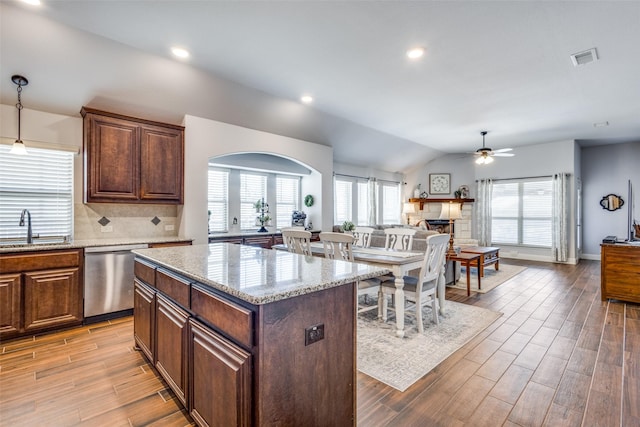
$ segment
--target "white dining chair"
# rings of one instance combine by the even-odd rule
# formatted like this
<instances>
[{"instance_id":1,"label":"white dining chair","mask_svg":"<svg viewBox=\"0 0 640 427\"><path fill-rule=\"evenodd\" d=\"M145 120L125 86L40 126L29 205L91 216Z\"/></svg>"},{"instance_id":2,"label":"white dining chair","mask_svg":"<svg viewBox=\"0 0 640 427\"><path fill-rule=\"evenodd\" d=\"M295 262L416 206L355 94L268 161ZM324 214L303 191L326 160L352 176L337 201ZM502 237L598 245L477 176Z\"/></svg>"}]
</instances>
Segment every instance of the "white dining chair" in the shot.
<instances>
[{"instance_id":1,"label":"white dining chair","mask_svg":"<svg viewBox=\"0 0 640 427\"><path fill-rule=\"evenodd\" d=\"M309 231L291 228L281 229L282 232L283 240L289 252L305 255L312 255L310 244L312 233Z\"/></svg>"},{"instance_id":2,"label":"white dining chair","mask_svg":"<svg viewBox=\"0 0 640 427\"><path fill-rule=\"evenodd\" d=\"M384 230L385 232L385 249L393 249L403 251L411 251L413 246L413 238L416 233L417 229L401 228L388 228Z\"/></svg>"},{"instance_id":3,"label":"white dining chair","mask_svg":"<svg viewBox=\"0 0 640 427\"><path fill-rule=\"evenodd\" d=\"M438 301L436 293L438 281L445 267L445 257L448 244L449 236L445 234L431 235L427 239L427 246L424 259L418 277L408 276L403 276L405 300L410 302L409 306L404 309L406 314L408 309L414 308L418 331L422 333L424 329L422 318L422 306L431 301L434 323L439 324L438 311ZM387 318L387 311L390 309L388 305L388 295L394 295L396 291L395 281L382 281L378 299L378 313L382 320L386 322Z\"/></svg>"},{"instance_id":4,"label":"white dining chair","mask_svg":"<svg viewBox=\"0 0 640 427\"><path fill-rule=\"evenodd\" d=\"M353 233L355 239L354 246L362 247L366 248L370 247L372 233L374 232L374 228L370 227L366 227L356 226Z\"/></svg>"},{"instance_id":5,"label":"white dining chair","mask_svg":"<svg viewBox=\"0 0 640 427\"><path fill-rule=\"evenodd\" d=\"M356 237L350 234L331 232L322 232L319 236L324 248L325 257L331 259L335 259L353 262L353 253L352 248ZM369 297L373 288L379 288L381 280L377 278L372 278L358 281L358 298L364 295L365 299ZM378 308L376 304L360 304L358 300L357 312L360 313ZM377 293L379 294L379 289Z\"/></svg>"}]
</instances>

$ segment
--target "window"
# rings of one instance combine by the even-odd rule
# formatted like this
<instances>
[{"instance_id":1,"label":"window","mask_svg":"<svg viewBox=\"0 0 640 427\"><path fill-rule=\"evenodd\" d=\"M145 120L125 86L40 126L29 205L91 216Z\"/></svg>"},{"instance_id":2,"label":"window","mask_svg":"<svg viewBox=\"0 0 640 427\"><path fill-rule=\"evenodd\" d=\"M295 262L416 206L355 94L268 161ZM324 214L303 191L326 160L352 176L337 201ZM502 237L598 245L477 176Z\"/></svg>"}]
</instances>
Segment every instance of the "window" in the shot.
<instances>
[{"instance_id":1,"label":"window","mask_svg":"<svg viewBox=\"0 0 640 427\"><path fill-rule=\"evenodd\" d=\"M370 198L369 191L369 185L367 181L358 181L357 186L357 220L356 224L363 226L369 225L369 208L370 210L369 202Z\"/></svg>"},{"instance_id":2,"label":"window","mask_svg":"<svg viewBox=\"0 0 640 427\"><path fill-rule=\"evenodd\" d=\"M494 183L492 193L492 243L497 243L528 246L551 247L552 237L552 182L550 177L532 180L522 180Z\"/></svg>"},{"instance_id":3,"label":"window","mask_svg":"<svg viewBox=\"0 0 640 427\"><path fill-rule=\"evenodd\" d=\"M379 183L381 190L381 204L380 202L381 213L378 217L382 219L382 224L401 224L400 214L401 215L400 191L399 184L387 182Z\"/></svg>"},{"instance_id":4,"label":"window","mask_svg":"<svg viewBox=\"0 0 640 427\"><path fill-rule=\"evenodd\" d=\"M300 177L280 176L276 176L276 210L277 214L276 221L276 225L278 229L291 226L292 212L299 209L300 189L299 191L300 181Z\"/></svg>"},{"instance_id":5,"label":"window","mask_svg":"<svg viewBox=\"0 0 640 427\"><path fill-rule=\"evenodd\" d=\"M27 232L26 226L18 226L22 209L28 209L31 215L33 235L42 238L68 236L72 236L73 170L73 152L47 149L29 148L29 155L10 155L11 146L2 144L0 148L0 239L25 239Z\"/></svg>"},{"instance_id":6,"label":"window","mask_svg":"<svg viewBox=\"0 0 640 427\"><path fill-rule=\"evenodd\" d=\"M352 188L352 181L336 178L334 184L334 198L335 220L335 224L341 224L345 221L352 221L353 217L352 211L353 207Z\"/></svg>"},{"instance_id":7,"label":"window","mask_svg":"<svg viewBox=\"0 0 640 427\"><path fill-rule=\"evenodd\" d=\"M208 176L208 211L210 212L209 219L209 232L222 232L227 231L228 217L228 189L229 171L209 167Z\"/></svg>"},{"instance_id":8,"label":"window","mask_svg":"<svg viewBox=\"0 0 640 427\"><path fill-rule=\"evenodd\" d=\"M240 172L240 217L241 215L240 225L241 229L252 229L256 228L256 202L264 198L266 203L267 195L267 176L263 175Z\"/></svg>"}]
</instances>

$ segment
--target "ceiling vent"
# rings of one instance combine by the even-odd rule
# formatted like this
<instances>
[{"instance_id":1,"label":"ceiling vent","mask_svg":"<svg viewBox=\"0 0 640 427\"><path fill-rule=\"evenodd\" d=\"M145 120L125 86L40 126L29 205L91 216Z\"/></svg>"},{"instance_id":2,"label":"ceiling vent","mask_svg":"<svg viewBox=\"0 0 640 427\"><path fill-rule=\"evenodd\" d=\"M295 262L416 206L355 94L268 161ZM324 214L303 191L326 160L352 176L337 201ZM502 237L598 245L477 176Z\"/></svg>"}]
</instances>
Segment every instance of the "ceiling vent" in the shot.
<instances>
[{"instance_id":1,"label":"ceiling vent","mask_svg":"<svg viewBox=\"0 0 640 427\"><path fill-rule=\"evenodd\" d=\"M574 66L578 66L585 65L594 61L598 60L596 48L593 48L588 50L576 53L571 55L571 60Z\"/></svg>"}]
</instances>

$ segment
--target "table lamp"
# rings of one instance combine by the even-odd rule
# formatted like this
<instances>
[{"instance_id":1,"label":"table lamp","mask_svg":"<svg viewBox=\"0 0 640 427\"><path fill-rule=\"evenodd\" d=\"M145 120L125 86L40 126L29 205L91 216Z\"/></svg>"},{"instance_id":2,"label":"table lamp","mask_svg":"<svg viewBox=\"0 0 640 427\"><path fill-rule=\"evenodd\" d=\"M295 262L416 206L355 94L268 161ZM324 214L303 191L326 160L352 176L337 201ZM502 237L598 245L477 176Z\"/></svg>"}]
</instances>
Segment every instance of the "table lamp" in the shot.
<instances>
[{"instance_id":1,"label":"table lamp","mask_svg":"<svg viewBox=\"0 0 640 427\"><path fill-rule=\"evenodd\" d=\"M439 219L449 219L449 232L450 236L449 243L449 248L446 256L455 256L457 255L454 249L453 244L453 223L455 219L461 219L461 208L459 203L450 202L446 203L442 203L441 213Z\"/></svg>"},{"instance_id":2,"label":"table lamp","mask_svg":"<svg viewBox=\"0 0 640 427\"><path fill-rule=\"evenodd\" d=\"M411 214L415 214L416 212L415 205L414 203L406 202L408 203L403 203L403 208L402 213L406 215L407 219L407 225L411 224L410 223L410 220L409 215Z\"/></svg>"}]
</instances>

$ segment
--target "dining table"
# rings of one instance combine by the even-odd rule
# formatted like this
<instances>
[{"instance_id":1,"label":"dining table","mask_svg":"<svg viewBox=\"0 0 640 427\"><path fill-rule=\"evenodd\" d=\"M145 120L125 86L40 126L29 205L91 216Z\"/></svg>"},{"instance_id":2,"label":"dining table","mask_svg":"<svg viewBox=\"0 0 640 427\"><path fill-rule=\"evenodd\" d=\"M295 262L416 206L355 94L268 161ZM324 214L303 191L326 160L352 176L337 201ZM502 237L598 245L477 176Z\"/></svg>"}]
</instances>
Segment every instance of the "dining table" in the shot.
<instances>
[{"instance_id":1,"label":"dining table","mask_svg":"<svg viewBox=\"0 0 640 427\"><path fill-rule=\"evenodd\" d=\"M366 248L353 246L352 250L354 262L363 263L387 269L393 274L395 278L394 282L396 287L395 296L396 324L396 335L399 337L404 337L404 305L405 300L404 291L404 276L407 276L410 271L421 268L424 259L425 253L416 251L402 251L377 247L370 247ZM444 314L445 310L445 286L444 267L438 280L437 293L440 314ZM324 256L324 245L320 242L311 242L310 246L313 255L318 256ZM271 249L282 250L287 250L286 244L273 245Z\"/></svg>"}]
</instances>

